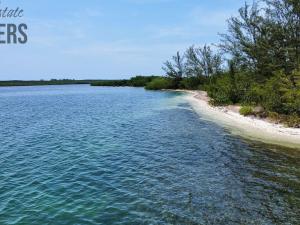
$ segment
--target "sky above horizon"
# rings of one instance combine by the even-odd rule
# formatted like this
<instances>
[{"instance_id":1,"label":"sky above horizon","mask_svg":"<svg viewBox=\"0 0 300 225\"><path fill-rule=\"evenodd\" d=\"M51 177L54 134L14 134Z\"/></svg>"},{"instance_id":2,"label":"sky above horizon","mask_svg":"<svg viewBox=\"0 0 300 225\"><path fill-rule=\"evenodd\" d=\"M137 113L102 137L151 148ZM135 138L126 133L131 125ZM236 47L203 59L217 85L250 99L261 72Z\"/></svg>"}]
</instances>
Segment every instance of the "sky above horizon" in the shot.
<instances>
[{"instance_id":1,"label":"sky above horizon","mask_svg":"<svg viewBox=\"0 0 300 225\"><path fill-rule=\"evenodd\" d=\"M14 19L0 18L0 23L26 23L28 27L28 42L24 45L19 44L15 45L10 44L0 45L2 55L0 63L0 80L29 80L70 78L75 79L110 79L127 78L138 74L149 75L154 74L158 75L163 74L162 63L168 59L178 51L182 52L188 47L192 45L200 46L206 44L216 43L220 40L218 33L226 32L226 19L237 14L237 10L244 4L244 0L163 0L117 0L111 1L97 0L75 1L35 0L1 0L0 9L21 7L24 11L24 17L20 19Z\"/></svg>"}]
</instances>

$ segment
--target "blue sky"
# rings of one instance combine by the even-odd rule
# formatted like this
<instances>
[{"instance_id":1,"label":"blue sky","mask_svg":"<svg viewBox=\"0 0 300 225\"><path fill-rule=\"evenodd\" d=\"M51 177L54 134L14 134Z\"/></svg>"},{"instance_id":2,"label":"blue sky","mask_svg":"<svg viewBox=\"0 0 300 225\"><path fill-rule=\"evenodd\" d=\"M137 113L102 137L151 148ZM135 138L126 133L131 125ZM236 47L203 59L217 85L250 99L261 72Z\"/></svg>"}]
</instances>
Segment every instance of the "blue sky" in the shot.
<instances>
[{"instance_id":1,"label":"blue sky","mask_svg":"<svg viewBox=\"0 0 300 225\"><path fill-rule=\"evenodd\" d=\"M163 74L161 67L163 62L171 57L177 50L183 51L190 45L202 45L206 43L216 43L219 39L218 32L222 33L226 31L226 19L237 13L237 9L244 4L244 0L115 0L111 1L107 0L62 1L54 0L1 0L0 9L6 7L12 8L19 7L24 9L24 18L15 20L0 18L0 23L8 23L13 22L18 23L25 22L28 26L28 43L24 45L0 45L1 56L0 67L0 80L17 79L27 80L32 79L70 78L79 79L108 79L125 78L139 74L149 75L154 74Z\"/></svg>"}]
</instances>

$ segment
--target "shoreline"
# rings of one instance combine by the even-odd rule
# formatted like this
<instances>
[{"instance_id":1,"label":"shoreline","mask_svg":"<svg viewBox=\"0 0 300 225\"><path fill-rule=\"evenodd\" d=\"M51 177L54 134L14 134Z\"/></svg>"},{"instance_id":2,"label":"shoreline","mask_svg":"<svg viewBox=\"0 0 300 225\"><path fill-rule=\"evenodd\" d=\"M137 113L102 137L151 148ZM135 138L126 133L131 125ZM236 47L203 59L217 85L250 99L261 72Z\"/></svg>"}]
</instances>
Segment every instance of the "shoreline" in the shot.
<instances>
[{"instance_id":1,"label":"shoreline","mask_svg":"<svg viewBox=\"0 0 300 225\"><path fill-rule=\"evenodd\" d=\"M210 99L205 91L176 90L177 91L187 93L186 99L191 105L194 111L198 114L211 121L219 124L226 128L229 128L232 134L248 138L249 139L259 141L266 143L284 146L298 149L300 150L300 128L289 128L285 127L281 124L275 124L263 119L259 119L254 117L247 117L240 115L238 106L229 105L229 106L216 107L209 104Z\"/></svg>"}]
</instances>

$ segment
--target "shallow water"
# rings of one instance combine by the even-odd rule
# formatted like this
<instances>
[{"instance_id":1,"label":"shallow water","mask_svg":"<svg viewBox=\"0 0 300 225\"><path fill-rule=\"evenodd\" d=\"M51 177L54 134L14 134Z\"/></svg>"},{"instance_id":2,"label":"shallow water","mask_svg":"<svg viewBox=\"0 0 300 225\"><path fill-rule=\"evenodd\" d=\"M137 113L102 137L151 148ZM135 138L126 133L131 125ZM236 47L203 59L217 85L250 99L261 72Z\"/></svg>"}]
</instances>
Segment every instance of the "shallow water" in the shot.
<instances>
[{"instance_id":1,"label":"shallow water","mask_svg":"<svg viewBox=\"0 0 300 225\"><path fill-rule=\"evenodd\" d=\"M110 88L92 87L85 85L64 86L18 87L0 88L0 224L190 224L300 224L300 152L296 150L249 141L232 135L225 129L198 116L191 108L180 93L145 91L139 88Z\"/></svg>"}]
</instances>

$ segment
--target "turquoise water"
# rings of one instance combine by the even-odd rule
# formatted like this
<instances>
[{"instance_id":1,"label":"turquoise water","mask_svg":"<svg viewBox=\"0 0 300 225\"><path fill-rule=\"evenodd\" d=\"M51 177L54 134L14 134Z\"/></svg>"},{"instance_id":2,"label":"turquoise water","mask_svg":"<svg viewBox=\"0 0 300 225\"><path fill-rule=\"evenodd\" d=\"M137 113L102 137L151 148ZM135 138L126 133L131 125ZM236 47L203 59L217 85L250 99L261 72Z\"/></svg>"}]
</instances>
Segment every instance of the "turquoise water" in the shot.
<instances>
[{"instance_id":1,"label":"turquoise water","mask_svg":"<svg viewBox=\"0 0 300 225\"><path fill-rule=\"evenodd\" d=\"M296 150L262 144L230 135L229 131L197 115L185 100L183 94L166 92L152 92L137 88L111 88L91 87L86 85L68 86L17 87L0 88L0 224L179 224L300 224L300 153Z\"/></svg>"}]
</instances>

